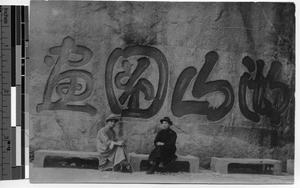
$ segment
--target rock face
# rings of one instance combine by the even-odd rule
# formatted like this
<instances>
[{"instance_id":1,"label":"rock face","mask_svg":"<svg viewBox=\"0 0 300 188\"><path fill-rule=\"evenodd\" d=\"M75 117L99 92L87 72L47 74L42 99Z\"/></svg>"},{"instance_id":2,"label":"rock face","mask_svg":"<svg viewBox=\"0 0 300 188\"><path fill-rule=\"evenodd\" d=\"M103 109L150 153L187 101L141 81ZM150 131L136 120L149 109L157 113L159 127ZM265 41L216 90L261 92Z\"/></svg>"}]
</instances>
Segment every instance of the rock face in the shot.
<instances>
[{"instance_id":1,"label":"rock face","mask_svg":"<svg viewBox=\"0 0 300 188\"><path fill-rule=\"evenodd\" d=\"M96 151L96 136L99 129L104 126L104 119L111 113L121 114L123 121L116 128L117 136L126 141L128 152L149 153L152 148L155 136L159 129L159 120L166 115L175 123L171 128L177 132L177 153L181 155L191 154L200 158L200 166L208 168L212 157L238 157L279 159L283 161L294 158L295 62L295 6L291 3L207 3L149 2L39 2L32 1L30 7L30 61L27 65L28 92L29 96L30 143L32 150L45 149L83 151Z\"/></svg>"}]
</instances>

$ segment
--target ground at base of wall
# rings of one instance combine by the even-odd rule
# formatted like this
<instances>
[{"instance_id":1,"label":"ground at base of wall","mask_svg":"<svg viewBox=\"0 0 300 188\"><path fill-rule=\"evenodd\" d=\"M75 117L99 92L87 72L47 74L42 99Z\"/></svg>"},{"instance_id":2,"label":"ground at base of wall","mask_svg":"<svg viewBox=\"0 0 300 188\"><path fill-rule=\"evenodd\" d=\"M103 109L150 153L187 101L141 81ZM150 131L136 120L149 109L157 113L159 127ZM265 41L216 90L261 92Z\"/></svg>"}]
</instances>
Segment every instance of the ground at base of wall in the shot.
<instances>
[{"instance_id":1,"label":"ground at base of wall","mask_svg":"<svg viewBox=\"0 0 300 188\"><path fill-rule=\"evenodd\" d=\"M166 174L162 173L156 173L151 175L147 175L144 171L140 172L127 173L113 172L102 172L98 170L87 169L45 168L33 168L33 164L30 164L30 179L31 183L49 183L53 182L60 183L187 183L220 184L224 183L228 184L253 184L251 183L260 184L292 184L294 181L294 176L284 173L280 176L269 175L251 174L219 174L209 170L199 170L199 173L170 173Z\"/></svg>"}]
</instances>

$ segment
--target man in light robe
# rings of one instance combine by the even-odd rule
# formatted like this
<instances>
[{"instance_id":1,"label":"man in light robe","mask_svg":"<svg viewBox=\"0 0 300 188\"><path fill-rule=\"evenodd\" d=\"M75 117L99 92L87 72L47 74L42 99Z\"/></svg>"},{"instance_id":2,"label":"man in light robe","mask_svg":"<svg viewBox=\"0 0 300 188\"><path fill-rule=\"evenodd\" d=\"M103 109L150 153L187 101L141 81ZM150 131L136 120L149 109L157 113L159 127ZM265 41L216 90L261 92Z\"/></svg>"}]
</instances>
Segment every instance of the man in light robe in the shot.
<instances>
[{"instance_id":1,"label":"man in light robe","mask_svg":"<svg viewBox=\"0 0 300 188\"><path fill-rule=\"evenodd\" d=\"M99 165L99 169L103 171L111 171L132 172L132 167L128 160L128 157L124 149L124 142L122 141L118 141L115 131L113 129L118 121L119 121L119 117L117 115L111 114L106 120L105 126L98 131L97 138L97 147L98 151L103 159L103 161L101 161Z\"/></svg>"}]
</instances>

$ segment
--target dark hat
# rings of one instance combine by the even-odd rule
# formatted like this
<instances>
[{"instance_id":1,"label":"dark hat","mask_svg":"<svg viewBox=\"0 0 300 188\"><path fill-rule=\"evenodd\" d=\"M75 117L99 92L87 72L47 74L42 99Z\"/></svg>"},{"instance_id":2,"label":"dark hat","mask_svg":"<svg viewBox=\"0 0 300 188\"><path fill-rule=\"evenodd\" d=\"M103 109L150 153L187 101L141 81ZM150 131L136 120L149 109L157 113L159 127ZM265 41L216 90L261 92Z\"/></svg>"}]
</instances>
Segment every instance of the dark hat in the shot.
<instances>
[{"instance_id":1,"label":"dark hat","mask_svg":"<svg viewBox=\"0 0 300 188\"><path fill-rule=\"evenodd\" d=\"M171 125L173 125L173 123L170 119L169 117L164 117L164 118L160 120L160 123L164 122L162 121L166 121Z\"/></svg>"},{"instance_id":2,"label":"dark hat","mask_svg":"<svg viewBox=\"0 0 300 188\"><path fill-rule=\"evenodd\" d=\"M106 122L110 121L114 121L118 122L119 120L119 116L115 114L111 114L106 118Z\"/></svg>"}]
</instances>

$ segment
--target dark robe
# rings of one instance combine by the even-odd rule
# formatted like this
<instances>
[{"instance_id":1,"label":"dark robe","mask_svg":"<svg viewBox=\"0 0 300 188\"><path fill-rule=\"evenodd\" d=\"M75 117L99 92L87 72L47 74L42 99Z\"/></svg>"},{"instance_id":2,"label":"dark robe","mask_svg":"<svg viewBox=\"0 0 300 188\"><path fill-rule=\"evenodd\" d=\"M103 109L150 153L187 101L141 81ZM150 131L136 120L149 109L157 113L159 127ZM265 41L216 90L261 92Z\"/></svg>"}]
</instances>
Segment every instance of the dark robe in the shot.
<instances>
[{"instance_id":1,"label":"dark robe","mask_svg":"<svg viewBox=\"0 0 300 188\"><path fill-rule=\"evenodd\" d=\"M175 145L177 137L177 136L176 132L171 129L167 128L169 129L164 129L158 132L158 133L154 141L155 149L150 153L149 157L149 161L154 161L157 163L164 162L162 163L167 164L171 161L173 161L178 157L175 155L176 149L176 145ZM163 145L158 146L157 143L157 142L161 142L165 144Z\"/></svg>"}]
</instances>

